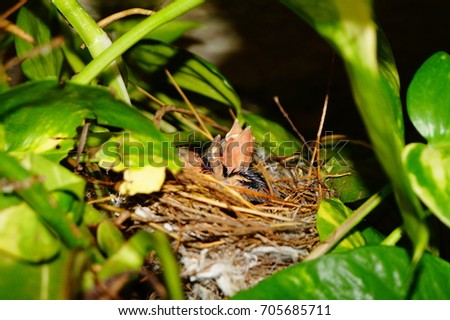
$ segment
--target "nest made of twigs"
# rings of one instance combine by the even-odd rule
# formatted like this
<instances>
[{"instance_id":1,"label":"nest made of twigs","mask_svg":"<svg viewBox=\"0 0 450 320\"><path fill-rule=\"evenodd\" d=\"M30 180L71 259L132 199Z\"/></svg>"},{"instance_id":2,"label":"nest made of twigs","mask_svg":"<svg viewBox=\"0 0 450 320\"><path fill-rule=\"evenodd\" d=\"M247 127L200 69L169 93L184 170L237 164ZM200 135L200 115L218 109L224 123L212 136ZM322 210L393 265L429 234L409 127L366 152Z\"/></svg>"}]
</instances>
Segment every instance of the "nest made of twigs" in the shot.
<instances>
[{"instance_id":1,"label":"nest made of twigs","mask_svg":"<svg viewBox=\"0 0 450 320\"><path fill-rule=\"evenodd\" d=\"M166 181L160 192L151 194L149 199L135 208L131 218L142 228L150 231L157 230L163 231L171 238L182 269L181 275L185 281L185 289L190 299L220 299L252 286L276 271L301 261L319 241L316 229L316 213L321 197L328 197L330 192L317 176L317 170L297 161L294 166L280 160L260 163L257 168L268 182L269 193L255 195L255 191L228 185L217 180L212 176L189 170L182 170L173 178ZM256 195L259 199L257 205L246 199L255 199Z\"/></svg>"}]
</instances>

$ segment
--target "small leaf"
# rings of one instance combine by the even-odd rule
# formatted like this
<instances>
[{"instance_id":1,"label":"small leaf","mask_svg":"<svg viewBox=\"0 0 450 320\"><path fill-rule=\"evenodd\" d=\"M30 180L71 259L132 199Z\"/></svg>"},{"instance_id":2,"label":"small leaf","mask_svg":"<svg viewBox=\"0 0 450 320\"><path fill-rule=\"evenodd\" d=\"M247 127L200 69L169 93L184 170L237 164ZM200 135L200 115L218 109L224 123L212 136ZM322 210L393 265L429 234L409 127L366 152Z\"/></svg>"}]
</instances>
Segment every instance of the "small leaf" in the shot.
<instances>
[{"instance_id":1,"label":"small leaf","mask_svg":"<svg viewBox=\"0 0 450 320\"><path fill-rule=\"evenodd\" d=\"M353 214L353 211L347 207L338 199L323 199L320 204L317 214L317 227L320 238L321 241L325 241L331 234L334 231L349 217ZM337 252L345 250L351 249L365 245L365 240L359 231L354 231L341 241L334 250Z\"/></svg>"},{"instance_id":2,"label":"small leaf","mask_svg":"<svg viewBox=\"0 0 450 320\"><path fill-rule=\"evenodd\" d=\"M147 232L141 230L136 233L115 252L102 266L102 268L98 275L99 280L105 280L113 276L128 272L138 272L141 268L145 258L152 247L151 239Z\"/></svg>"},{"instance_id":3,"label":"small leaf","mask_svg":"<svg viewBox=\"0 0 450 320\"><path fill-rule=\"evenodd\" d=\"M20 56L27 55L30 51L43 46L48 46L52 38L50 23L54 21L55 15L55 11L53 7L48 6L42 5L33 5L29 8L26 6L20 9L16 22L18 26L33 37L36 43L34 45L18 37L15 38L16 53ZM50 48L52 49L43 50L37 55L26 59L22 63L22 67L23 71L28 78L32 80L36 80L50 78L58 78L60 74L63 60L63 56L60 48Z\"/></svg>"},{"instance_id":4,"label":"small leaf","mask_svg":"<svg viewBox=\"0 0 450 320\"><path fill-rule=\"evenodd\" d=\"M343 253L336 253L327 255L312 261L304 262L284 270L262 281L251 289L239 293L232 299L247 299L270 300L278 299L289 300L330 299L408 299L408 292L411 288L410 297L417 299L450 299L450 264L443 260L426 254L420 263L420 268L418 268L416 282L412 281L411 273L410 257L404 248L394 247L372 246L374 247L364 247Z\"/></svg>"},{"instance_id":5,"label":"small leaf","mask_svg":"<svg viewBox=\"0 0 450 320\"><path fill-rule=\"evenodd\" d=\"M139 168L133 167L125 170L124 175L124 181L120 184L119 191L122 194L131 196L140 193L147 194L158 191L160 190L165 180L165 167L144 166Z\"/></svg>"},{"instance_id":6,"label":"small leaf","mask_svg":"<svg viewBox=\"0 0 450 320\"><path fill-rule=\"evenodd\" d=\"M407 108L409 116L415 127L420 133L430 144L448 143L450 139L450 57L446 52L437 52L424 62L415 74L407 92Z\"/></svg>"},{"instance_id":7,"label":"small leaf","mask_svg":"<svg viewBox=\"0 0 450 320\"><path fill-rule=\"evenodd\" d=\"M413 143L406 146L403 155L403 159L405 167L408 173L408 176L414 190L418 196L439 219L450 228L450 146L434 147L430 145L426 145L419 143Z\"/></svg>"},{"instance_id":8,"label":"small leaf","mask_svg":"<svg viewBox=\"0 0 450 320\"><path fill-rule=\"evenodd\" d=\"M168 81L163 69L168 69L173 75L177 83L181 88L189 90L234 108L239 116L241 112L241 104L238 96L230 84L214 65L199 57L176 47L153 40L142 42L130 49L125 58L127 64L137 75L144 76L146 82L153 80L158 76L165 84Z\"/></svg>"}]
</instances>

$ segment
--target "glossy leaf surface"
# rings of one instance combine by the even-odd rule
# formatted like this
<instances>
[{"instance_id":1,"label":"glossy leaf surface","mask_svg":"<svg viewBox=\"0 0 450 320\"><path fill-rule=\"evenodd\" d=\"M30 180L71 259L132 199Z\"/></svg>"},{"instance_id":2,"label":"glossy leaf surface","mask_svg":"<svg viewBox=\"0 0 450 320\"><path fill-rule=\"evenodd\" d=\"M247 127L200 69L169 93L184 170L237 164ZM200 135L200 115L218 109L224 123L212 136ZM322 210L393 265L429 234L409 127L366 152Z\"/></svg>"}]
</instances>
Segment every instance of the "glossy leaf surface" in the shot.
<instances>
[{"instance_id":1,"label":"glossy leaf surface","mask_svg":"<svg viewBox=\"0 0 450 320\"><path fill-rule=\"evenodd\" d=\"M348 218L353 214L353 211L348 208L338 199L323 199L320 204L317 214L317 227L320 238L321 241L325 241L330 235L334 231ZM366 245L364 238L359 231L354 231L341 241L334 250L337 252L355 248Z\"/></svg>"},{"instance_id":2,"label":"glossy leaf surface","mask_svg":"<svg viewBox=\"0 0 450 320\"><path fill-rule=\"evenodd\" d=\"M228 81L215 66L205 60L186 51L164 43L155 41L147 41L141 43L130 49L126 56L126 60L130 68L135 71L137 75L145 76L145 81L149 81L156 76L163 80L167 81L167 77L164 73L164 69L168 69L172 74L180 87L217 101L235 109L236 113L240 116L241 108L241 104L238 96Z\"/></svg>"},{"instance_id":3,"label":"glossy leaf surface","mask_svg":"<svg viewBox=\"0 0 450 320\"><path fill-rule=\"evenodd\" d=\"M115 99L109 92L103 89L72 84L68 83L62 88L53 81L42 81L38 82L30 82L15 88L1 95L2 107L0 111L0 120L4 123L6 150L15 154L30 152L41 153L54 160L62 160L74 146L73 138L77 136L77 128L83 125L86 119L95 119L98 124L121 128L140 134L146 145L152 145L152 156L164 158L162 145L165 138L153 123L136 110ZM166 164L174 168L170 162Z\"/></svg>"},{"instance_id":4,"label":"glossy leaf surface","mask_svg":"<svg viewBox=\"0 0 450 320\"><path fill-rule=\"evenodd\" d=\"M407 106L408 114L415 127L430 144L448 144L450 140L450 56L444 52L437 52L424 62L424 63L417 71L408 89L407 96Z\"/></svg>"},{"instance_id":5,"label":"glossy leaf surface","mask_svg":"<svg viewBox=\"0 0 450 320\"><path fill-rule=\"evenodd\" d=\"M419 197L438 218L450 228L450 145L446 147L436 147L419 143L414 143L408 145L405 149L403 156L404 163L414 190Z\"/></svg>"},{"instance_id":6,"label":"glossy leaf surface","mask_svg":"<svg viewBox=\"0 0 450 320\"><path fill-rule=\"evenodd\" d=\"M373 246L375 247L364 247L343 253L336 253L327 255L312 261L305 262L279 272L256 285L254 288L238 293L233 299L282 299L286 300L313 299L403 299L408 298L408 290L411 284L410 263L410 257L405 250L397 247ZM421 266L418 271L417 280L410 295L411 298L420 299L450 299L450 264L440 259L426 254L421 261ZM432 285L427 281L433 281Z\"/></svg>"}]
</instances>

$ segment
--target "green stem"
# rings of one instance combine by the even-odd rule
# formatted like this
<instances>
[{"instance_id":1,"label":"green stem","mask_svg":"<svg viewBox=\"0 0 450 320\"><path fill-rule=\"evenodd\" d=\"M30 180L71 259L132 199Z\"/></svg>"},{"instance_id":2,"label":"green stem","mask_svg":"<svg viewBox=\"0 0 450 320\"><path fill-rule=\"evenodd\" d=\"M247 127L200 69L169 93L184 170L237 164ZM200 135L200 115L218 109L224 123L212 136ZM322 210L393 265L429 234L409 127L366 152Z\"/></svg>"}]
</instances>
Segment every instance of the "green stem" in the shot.
<instances>
[{"instance_id":1,"label":"green stem","mask_svg":"<svg viewBox=\"0 0 450 320\"><path fill-rule=\"evenodd\" d=\"M94 59L111 46L111 40L107 35L95 22L76 0L52 0L54 4L78 33L86 45ZM119 98L128 104L130 104L130 99L123 79L116 62L114 61L118 56L115 57L99 71L104 71L110 86L115 92ZM97 76L100 72L99 72L88 81L87 81L82 84L87 84Z\"/></svg>"},{"instance_id":2,"label":"green stem","mask_svg":"<svg viewBox=\"0 0 450 320\"><path fill-rule=\"evenodd\" d=\"M172 248L168 238L164 233L158 231L150 233L150 235L154 248L161 262L163 269L163 276L165 280L169 295L172 300L180 300L184 299L184 296L181 279L180 278L180 271L175 257L172 251Z\"/></svg>"},{"instance_id":3,"label":"green stem","mask_svg":"<svg viewBox=\"0 0 450 320\"><path fill-rule=\"evenodd\" d=\"M401 238L403 234L403 231L401 227L398 227L390 233L381 243L381 245L390 246L395 246Z\"/></svg>"},{"instance_id":4,"label":"green stem","mask_svg":"<svg viewBox=\"0 0 450 320\"><path fill-rule=\"evenodd\" d=\"M114 42L108 49L103 51L92 61L88 64L84 70L74 77L74 82L81 84L87 84L97 76L111 63L150 32L164 24L176 18L204 2L206 0L179 0L173 2L135 26L128 32ZM52 0L55 2L63 2L72 1L74 0ZM85 43L89 46L87 42Z\"/></svg>"}]
</instances>

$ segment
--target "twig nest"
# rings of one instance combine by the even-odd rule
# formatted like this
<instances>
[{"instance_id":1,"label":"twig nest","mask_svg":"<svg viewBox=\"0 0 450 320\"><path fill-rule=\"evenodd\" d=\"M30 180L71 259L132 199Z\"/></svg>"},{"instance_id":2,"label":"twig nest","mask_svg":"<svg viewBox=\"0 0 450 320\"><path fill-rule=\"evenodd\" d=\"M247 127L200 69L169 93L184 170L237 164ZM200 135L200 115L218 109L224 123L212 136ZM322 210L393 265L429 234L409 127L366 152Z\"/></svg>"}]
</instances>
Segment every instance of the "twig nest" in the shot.
<instances>
[{"instance_id":1,"label":"twig nest","mask_svg":"<svg viewBox=\"0 0 450 320\"><path fill-rule=\"evenodd\" d=\"M232 295L241 290L248 288L277 271L297 263L306 257L311 250L319 241L316 228L316 212L321 198L330 196L330 192L317 177L317 169L308 165L301 157L296 155L289 158L273 158L261 159L252 149L252 163L246 155L244 159L240 153L227 148L230 141L239 146L253 137L245 130L234 127L223 141L216 137L214 150L208 149L206 156L195 153L190 155L192 160L175 178L166 181L160 192L151 194L147 202L135 209L133 217L144 229L163 231L170 237L182 268L181 275L185 282L185 288L189 299L220 299ZM255 176L261 180L252 185ZM215 160L216 167L210 167Z\"/></svg>"}]
</instances>

